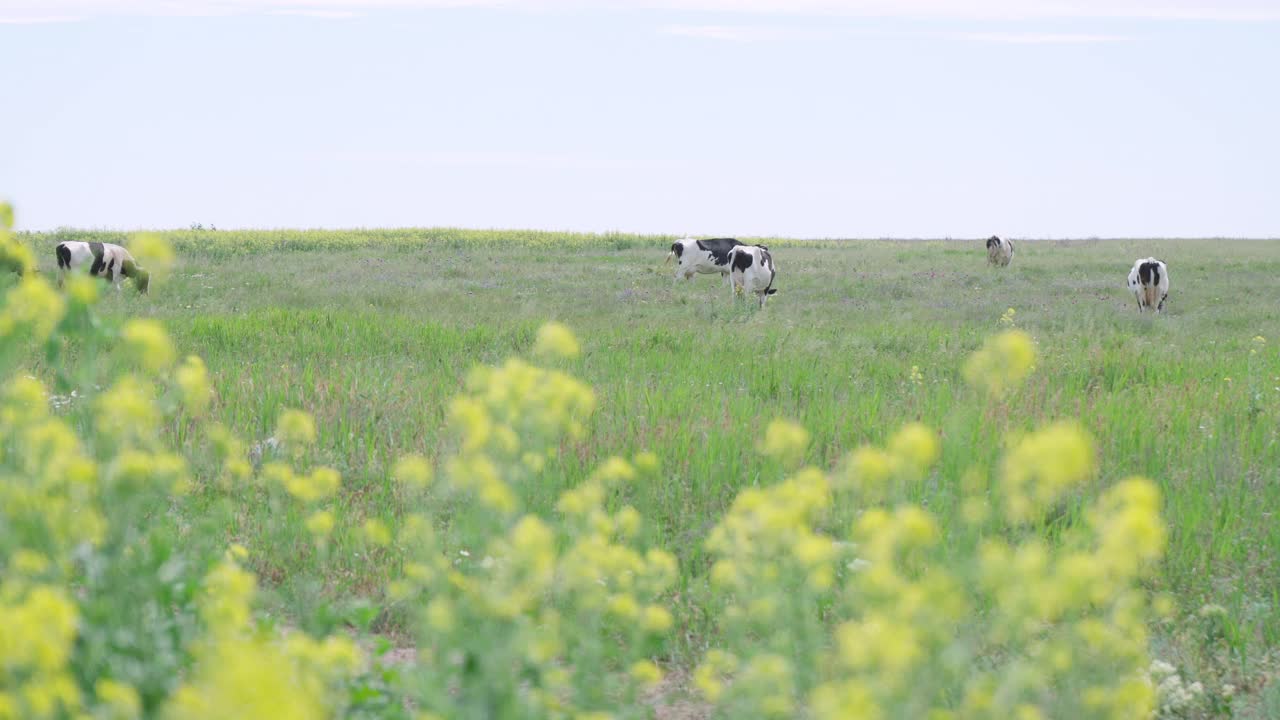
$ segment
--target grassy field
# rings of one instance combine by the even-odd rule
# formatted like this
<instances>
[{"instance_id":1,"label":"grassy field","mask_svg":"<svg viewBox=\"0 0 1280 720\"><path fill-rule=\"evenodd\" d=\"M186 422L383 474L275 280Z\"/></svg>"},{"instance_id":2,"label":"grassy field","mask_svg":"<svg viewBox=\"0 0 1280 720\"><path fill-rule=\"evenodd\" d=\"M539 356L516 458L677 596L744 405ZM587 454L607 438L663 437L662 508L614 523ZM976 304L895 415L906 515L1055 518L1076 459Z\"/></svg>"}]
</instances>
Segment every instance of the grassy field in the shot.
<instances>
[{"instance_id":1,"label":"grassy field","mask_svg":"<svg viewBox=\"0 0 1280 720\"><path fill-rule=\"evenodd\" d=\"M1070 513L1125 476L1146 475L1161 488L1170 544L1151 589L1174 598L1180 619L1213 602L1228 610L1223 653L1246 698L1238 712L1262 716L1280 629L1280 282L1280 242L1207 240L1026 241L1008 269L991 269L977 241L768 241L779 269L776 294L763 311L731 296L718 276L676 284L662 263L670 238L436 231L372 232L187 232L167 233L179 259L170 278L154 283L150 296L108 294L98 310L109 317L150 317L164 321L178 350L203 356L217 393L212 414L252 444L270 437L282 410L300 408L315 416L319 437L313 460L337 469L344 477L332 543L323 555L279 533L280 523L301 524L250 491L235 500L200 490L174 511L247 547L271 612L305 625L313 615L373 603L376 631L404 642L406 619L382 594L403 560L393 552L369 553L358 531L367 518L398 519L413 510L390 478L392 464L407 452L443 460L458 444L446 427L448 408L471 367L528 354L536 331L547 319L566 323L582 343L582 355L564 368L594 388L599 402L584 441L570 442L525 494L530 510L552 518L557 497L610 456L652 451L661 460L659 476L621 491L611 502L632 505L645 519L644 540L677 556L681 573L669 600L680 630L662 653L671 668L691 668L709 641L715 619L698 600L711 562L703 541L742 489L777 484L786 469L757 450L769 421L786 417L811 431L807 462L829 470L863 443L882 443L903 424L916 420L941 432L942 455L934 470L909 488L907 499L935 513L946 537L962 522L957 479L970 467L995 468L1011 434L1065 418L1078 419L1095 440L1100 471L1070 504ZM1040 356L1028 382L1002 403L984 404L960 376L965 358L1008 324L1033 336ZM1167 262L1173 284L1164 316L1140 316L1124 281L1133 260L1151 254ZM1197 671L1213 661L1174 621L1155 627L1153 652ZM26 235L45 271L52 271L54 235ZM178 444L189 441L178 423L167 428ZM837 520L854 518L859 508L838 508Z\"/></svg>"}]
</instances>

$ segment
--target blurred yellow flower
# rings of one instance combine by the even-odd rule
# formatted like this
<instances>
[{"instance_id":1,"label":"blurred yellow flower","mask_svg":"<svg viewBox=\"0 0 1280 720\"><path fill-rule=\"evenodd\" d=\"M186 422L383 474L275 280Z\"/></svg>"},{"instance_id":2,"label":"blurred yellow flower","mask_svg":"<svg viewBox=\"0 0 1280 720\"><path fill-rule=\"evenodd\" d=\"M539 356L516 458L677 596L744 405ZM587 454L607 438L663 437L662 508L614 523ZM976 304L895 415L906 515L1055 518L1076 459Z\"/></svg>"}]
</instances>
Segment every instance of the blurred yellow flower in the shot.
<instances>
[{"instance_id":1,"label":"blurred yellow flower","mask_svg":"<svg viewBox=\"0 0 1280 720\"><path fill-rule=\"evenodd\" d=\"M295 453L299 453L316 442L317 436L316 426L313 417L304 411L290 409L283 412L279 418L275 436L278 441Z\"/></svg>"},{"instance_id":2,"label":"blurred yellow flower","mask_svg":"<svg viewBox=\"0 0 1280 720\"><path fill-rule=\"evenodd\" d=\"M939 457L940 445L935 433L921 423L910 423L902 428L889 439L888 446L889 451L915 472L921 474L927 471Z\"/></svg>"},{"instance_id":3,"label":"blurred yellow flower","mask_svg":"<svg viewBox=\"0 0 1280 720\"><path fill-rule=\"evenodd\" d=\"M380 520L371 518L365 521L363 528L365 538L371 544L380 547L390 545L392 538L391 533L385 524Z\"/></svg>"},{"instance_id":4,"label":"blurred yellow flower","mask_svg":"<svg viewBox=\"0 0 1280 720\"><path fill-rule=\"evenodd\" d=\"M536 355L548 358L571 359L578 357L580 353L580 346L575 336L567 326L554 322L542 325L537 332L534 349Z\"/></svg>"},{"instance_id":5,"label":"blurred yellow flower","mask_svg":"<svg viewBox=\"0 0 1280 720\"><path fill-rule=\"evenodd\" d=\"M997 396L1021 384L1034 367L1036 360L1035 344L1024 331L1014 329L1006 331L988 339L980 350L969 357L962 372L967 381L991 395Z\"/></svg>"},{"instance_id":6,"label":"blurred yellow flower","mask_svg":"<svg viewBox=\"0 0 1280 720\"><path fill-rule=\"evenodd\" d=\"M46 280L34 275L27 275L6 293L4 302L0 306L0 339L22 330L28 331L37 342L43 342L52 332L62 318L66 304L64 299Z\"/></svg>"},{"instance_id":7,"label":"blurred yellow flower","mask_svg":"<svg viewBox=\"0 0 1280 720\"><path fill-rule=\"evenodd\" d=\"M106 720L132 720L141 716L142 705L137 692L132 686L104 678L98 680L94 687L99 703L100 710L104 711Z\"/></svg>"},{"instance_id":8,"label":"blurred yellow flower","mask_svg":"<svg viewBox=\"0 0 1280 720\"><path fill-rule=\"evenodd\" d=\"M156 279L163 280L168 276L174 266L175 256L170 244L161 235L154 233L139 233L132 236L128 245L128 251L136 259L137 263Z\"/></svg>"},{"instance_id":9,"label":"blurred yellow flower","mask_svg":"<svg viewBox=\"0 0 1280 720\"><path fill-rule=\"evenodd\" d=\"M149 372L156 373L168 368L175 361L175 352L167 333L158 321L147 319L135 319L127 322L124 326L121 334L126 347L134 361Z\"/></svg>"},{"instance_id":10,"label":"blurred yellow flower","mask_svg":"<svg viewBox=\"0 0 1280 720\"><path fill-rule=\"evenodd\" d=\"M183 404L187 412L194 417L200 417L204 415L210 404L212 391L205 365L199 357L192 355L187 357L175 372L175 379L182 392L183 398Z\"/></svg>"},{"instance_id":11,"label":"blurred yellow flower","mask_svg":"<svg viewBox=\"0 0 1280 720\"><path fill-rule=\"evenodd\" d=\"M307 518L305 525L308 531L313 535L319 538L327 536L333 529L335 522L333 514L328 510L315 512Z\"/></svg>"},{"instance_id":12,"label":"blurred yellow flower","mask_svg":"<svg viewBox=\"0 0 1280 720\"><path fill-rule=\"evenodd\" d=\"M631 676L639 682L641 686L647 689L655 688L663 680L663 673L653 661L643 660L632 664L630 671Z\"/></svg>"},{"instance_id":13,"label":"blurred yellow flower","mask_svg":"<svg viewBox=\"0 0 1280 720\"><path fill-rule=\"evenodd\" d=\"M408 487L421 490L429 486L434 476L433 468L426 459L418 455L406 455L396 462L392 472L393 477L401 484Z\"/></svg>"},{"instance_id":14,"label":"blurred yellow flower","mask_svg":"<svg viewBox=\"0 0 1280 720\"><path fill-rule=\"evenodd\" d=\"M806 429L792 422L784 420L774 420L767 426L761 450L764 454L774 458L787 467L793 467L798 466L808 448L810 440L810 434Z\"/></svg>"}]
</instances>

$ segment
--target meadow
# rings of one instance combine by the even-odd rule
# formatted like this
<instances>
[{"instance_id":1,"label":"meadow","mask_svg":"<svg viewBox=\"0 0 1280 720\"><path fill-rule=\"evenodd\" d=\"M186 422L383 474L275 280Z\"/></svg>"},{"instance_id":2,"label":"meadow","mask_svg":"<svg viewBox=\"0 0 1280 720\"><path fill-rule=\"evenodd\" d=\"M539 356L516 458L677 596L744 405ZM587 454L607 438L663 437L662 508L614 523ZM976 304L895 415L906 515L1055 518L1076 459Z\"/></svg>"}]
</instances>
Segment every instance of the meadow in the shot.
<instances>
[{"instance_id":1,"label":"meadow","mask_svg":"<svg viewBox=\"0 0 1280 720\"><path fill-rule=\"evenodd\" d=\"M823 662L783 684L795 703L766 712L768 698L745 696L740 706L719 698L707 654L735 632L723 614L735 604L710 590L716 570L734 551L711 539L744 491L775 492L811 468L834 479L847 474L864 493L804 515L813 532L840 536L867 517L871 497L848 459L858 448L898 448L899 429L917 423L936 437L939 450L895 483L889 506L924 508L940 534L932 562L960 567L992 538L1063 540L1128 476L1152 479L1168 540L1150 572L1132 574L1132 586L1154 599L1144 651L1176 667L1185 685L1201 683L1195 702L1168 707L1165 717L1274 717L1280 710L1276 660L1280 637L1280 286L1280 242L1215 240L1023 240L1010 268L989 268L979 241L767 240L778 266L777 293L762 311L732 295L718 275L677 284L662 261L672 237L437 230L324 232L191 230L163 233L176 260L147 296L103 291L92 313L102 328L141 318L161 321L178 354L202 357L213 393L207 417L240 436L246 458L263 472L277 453L282 413L299 409L314 418L315 438L292 461L337 470L342 484L329 506L333 528L316 533L308 510L285 504L259 484L228 487L216 481L223 458L205 448L199 426L180 415L166 415L160 435L190 463L190 490L139 516L168 527L155 567L186 543L214 559L228 544L244 548L243 566L258 577L255 616L317 634L355 627L381 649L424 646L420 608L397 584L420 549L378 537L402 537L420 510L432 516L450 558L484 554L464 538L491 536L495 513L458 492L405 491L399 458L419 455L437 475L466 476L448 462L469 452L453 398L478 392L471 370L530 355L545 322L570 327L581 347L551 365L594 390L594 411L566 433L528 442L552 448L518 489L521 510L554 525L570 515L564 494L600 480L605 513L631 507L644 521L629 541L670 553L679 568L651 600L669 609L675 625L661 641L624 641L671 679L643 704L671 716L821 716L825 686ZM1075 420L1089 439L1087 471L1045 503L1049 512L1029 530L973 529L971 473L995 477L1021 442L1057 420ZM127 361L124 347L70 337L52 354L33 343L10 354L61 399L55 412L86 438L94 435L93 388ZM966 361L992 336L1015 329L1034 341L1035 366L1017 387L990 399L965 376ZM1173 287L1163 316L1140 315L1124 281L1133 260L1150 254L1167 262ZM395 670L361 681L350 714L391 715L402 711ZM127 243L123 234L71 231L17 236L36 255L42 275L53 272L54 242L73 238ZM819 592L809 606L818 627L855 615ZM999 670L1019 642L1003 636L976 654ZM738 650L746 673L734 687L768 686L770 676ZM557 716L511 711L489 698L475 700L474 716ZM1072 704L1040 695L1044 717L1069 717ZM631 459L616 483L598 470L614 457ZM905 704L881 717L922 716ZM813 641L806 653L824 654L834 642ZM975 599L978 616L1002 612ZM167 689L143 703L159 708Z\"/></svg>"}]
</instances>

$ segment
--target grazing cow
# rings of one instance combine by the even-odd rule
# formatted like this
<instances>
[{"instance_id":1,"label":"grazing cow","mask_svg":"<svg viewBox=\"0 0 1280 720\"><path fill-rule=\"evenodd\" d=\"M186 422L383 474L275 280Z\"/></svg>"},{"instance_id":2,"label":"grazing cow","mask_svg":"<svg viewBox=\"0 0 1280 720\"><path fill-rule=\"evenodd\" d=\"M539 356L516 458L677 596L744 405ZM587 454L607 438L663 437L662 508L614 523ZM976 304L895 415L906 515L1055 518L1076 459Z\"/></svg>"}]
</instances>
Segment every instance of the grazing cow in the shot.
<instances>
[{"instance_id":1,"label":"grazing cow","mask_svg":"<svg viewBox=\"0 0 1280 720\"><path fill-rule=\"evenodd\" d=\"M986 245L989 264L1004 267L1009 265L1014 255L1014 247L1012 241L993 235L986 241Z\"/></svg>"},{"instance_id":2,"label":"grazing cow","mask_svg":"<svg viewBox=\"0 0 1280 720\"><path fill-rule=\"evenodd\" d=\"M751 292L758 296L759 306L763 308L767 296L778 292L771 286L777 273L769 250L762 246L741 245L732 249L729 255L730 279L736 293Z\"/></svg>"},{"instance_id":3,"label":"grazing cow","mask_svg":"<svg viewBox=\"0 0 1280 720\"><path fill-rule=\"evenodd\" d=\"M1151 309L1158 313L1162 311L1169 290L1169 277L1165 263L1154 258L1149 257L1136 260L1128 276L1128 287L1134 293L1140 313L1147 309Z\"/></svg>"},{"instance_id":4,"label":"grazing cow","mask_svg":"<svg viewBox=\"0 0 1280 720\"><path fill-rule=\"evenodd\" d=\"M137 264L133 257L124 247L113 244L97 242L68 241L57 244L55 251L59 272L58 282L61 287L67 273L84 265L89 265L89 272L92 276L101 277L114 284L118 292L121 288L121 280L128 277L132 280L140 293L147 294L149 287L149 273Z\"/></svg>"},{"instance_id":5,"label":"grazing cow","mask_svg":"<svg viewBox=\"0 0 1280 720\"><path fill-rule=\"evenodd\" d=\"M722 238L700 240L689 237L675 241L663 264L675 257L677 261L675 279L689 280L695 274L710 274L719 273L724 277L729 276L729 252L735 248L744 245L736 239Z\"/></svg>"}]
</instances>

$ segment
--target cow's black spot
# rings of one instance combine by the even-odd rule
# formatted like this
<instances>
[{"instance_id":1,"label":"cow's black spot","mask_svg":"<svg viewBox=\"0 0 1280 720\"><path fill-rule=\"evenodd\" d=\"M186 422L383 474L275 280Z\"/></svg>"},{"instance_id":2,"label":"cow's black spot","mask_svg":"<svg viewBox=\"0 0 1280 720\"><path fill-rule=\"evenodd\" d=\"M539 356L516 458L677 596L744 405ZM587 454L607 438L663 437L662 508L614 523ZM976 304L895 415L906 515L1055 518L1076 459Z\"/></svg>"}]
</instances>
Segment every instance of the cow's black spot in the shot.
<instances>
[{"instance_id":1,"label":"cow's black spot","mask_svg":"<svg viewBox=\"0 0 1280 720\"><path fill-rule=\"evenodd\" d=\"M754 258L750 253L744 252L735 253L732 266L734 270L744 271L753 265Z\"/></svg>"},{"instance_id":2,"label":"cow's black spot","mask_svg":"<svg viewBox=\"0 0 1280 720\"><path fill-rule=\"evenodd\" d=\"M1155 286L1160 284L1160 273L1158 264L1153 262L1145 262L1140 265L1138 276L1141 284Z\"/></svg>"},{"instance_id":3,"label":"cow's black spot","mask_svg":"<svg viewBox=\"0 0 1280 720\"><path fill-rule=\"evenodd\" d=\"M765 290L767 295L771 295L775 294L779 291L778 290L773 288L769 288Z\"/></svg>"},{"instance_id":4,"label":"cow's black spot","mask_svg":"<svg viewBox=\"0 0 1280 720\"><path fill-rule=\"evenodd\" d=\"M729 254L734 247L743 245L743 243L731 238L712 238L714 239L696 240L697 247L702 250L711 254L715 264L719 265L723 265L727 263L729 259Z\"/></svg>"},{"instance_id":5,"label":"cow's black spot","mask_svg":"<svg viewBox=\"0 0 1280 720\"><path fill-rule=\"evenodd\" d=\"M104 266L103 260L104 250L103 242L90 242L88 244L94 260L90 268L90 274L96 276L100 274Z\"/></svg>"},{"instance_id":6,"label":"cow's black spot","mask_svg":"<svg viewBox=\"0 0 1280 720\"><path fill-rule=\"evenodd\" d=\"M70 269L71 259L71 252L65 243L59 243L56 248L55 252L57 259L57 264L60 269Z\"/></svg>"},{"instance_id":7,"label":"cow's black spot","mask_svg":"<svg viewBox=\"0 0 1280 720\"><path fill-rule=\"evenodd\" d=\"M106 266L105 271L106 276L109 278L112 276L113 270L115 263L114 257Z\"/></svg>"},{"instance_id":8,"label":"cow's black spot","mask_svg":"<svg viewBox=\"0 0 1280 720\"><path fill-rule=\"evenodd\" d=\"M997 247L1000 243L1000 240L998 236L992 235L986 242L986 247L989 248Z\"/></svg>"},{"instance_id":9,"label":"cow's black spot","mask_svg":"<svg viewBox=\"0 0 1280 720\"><path fill-rule=\"evenodd\" d=\"M678 259L682 257L684 247L682 243L677 242L672 244L671 251Z\"/></svg>"}]
</instances>

